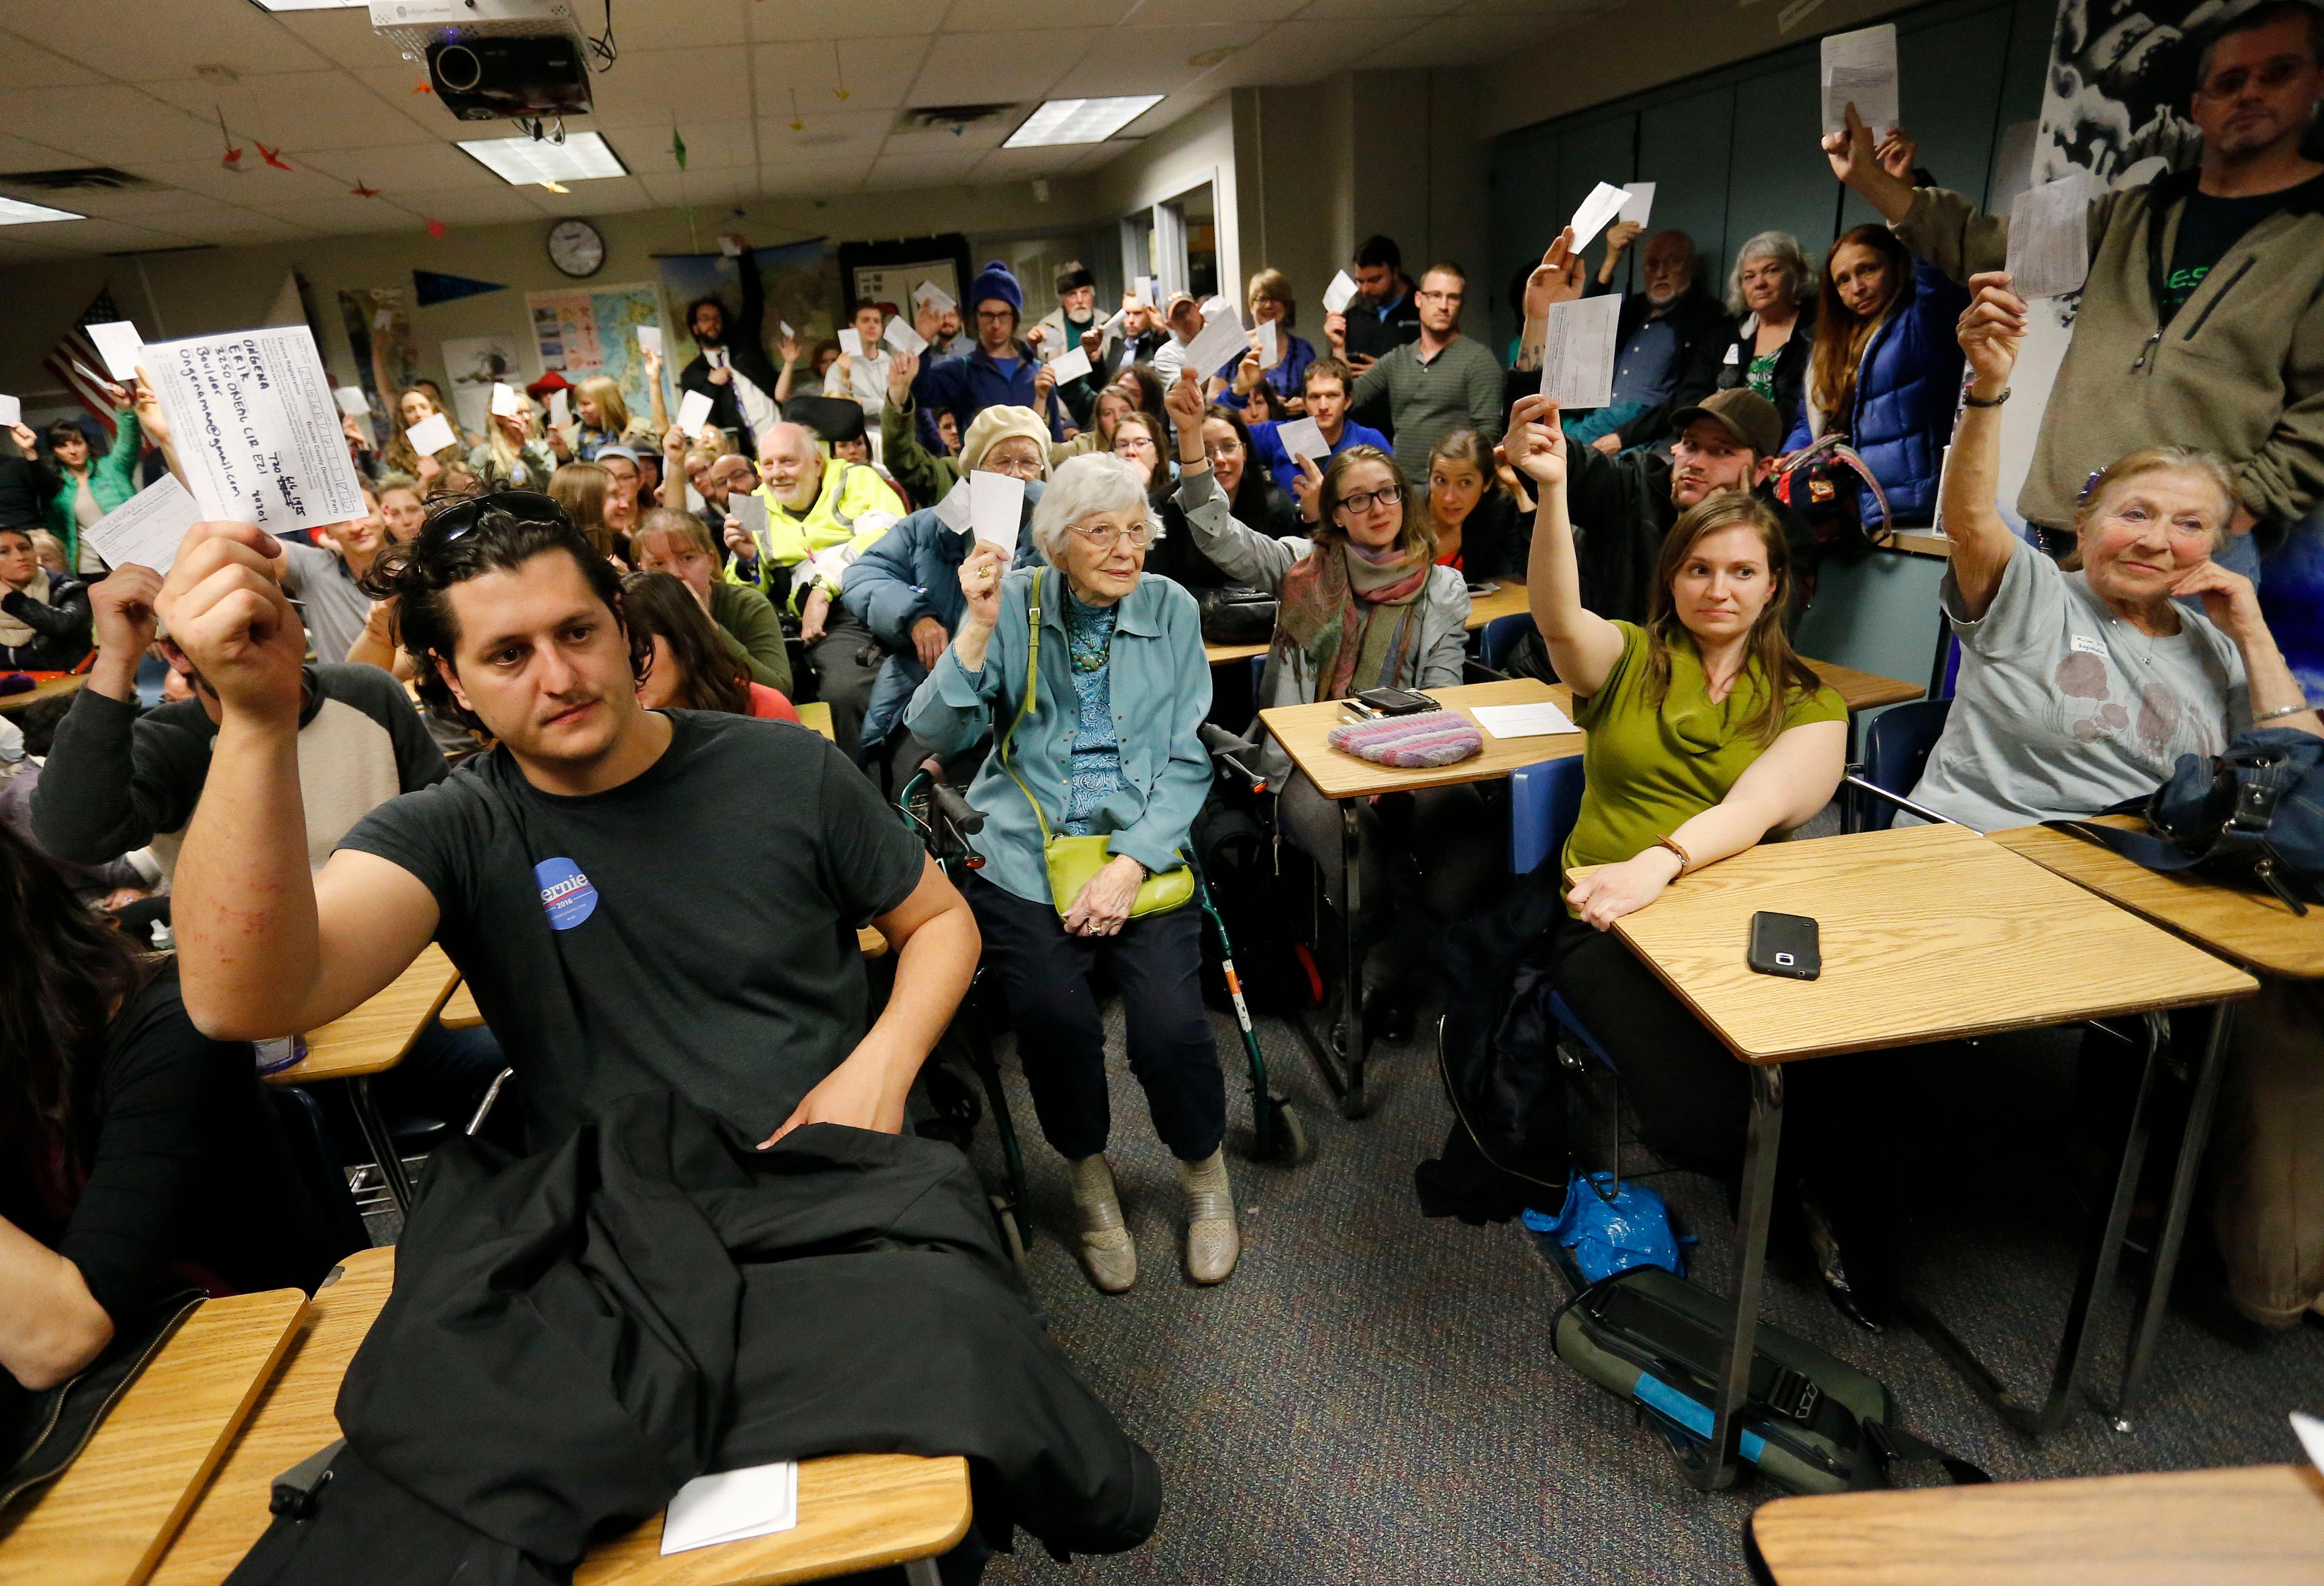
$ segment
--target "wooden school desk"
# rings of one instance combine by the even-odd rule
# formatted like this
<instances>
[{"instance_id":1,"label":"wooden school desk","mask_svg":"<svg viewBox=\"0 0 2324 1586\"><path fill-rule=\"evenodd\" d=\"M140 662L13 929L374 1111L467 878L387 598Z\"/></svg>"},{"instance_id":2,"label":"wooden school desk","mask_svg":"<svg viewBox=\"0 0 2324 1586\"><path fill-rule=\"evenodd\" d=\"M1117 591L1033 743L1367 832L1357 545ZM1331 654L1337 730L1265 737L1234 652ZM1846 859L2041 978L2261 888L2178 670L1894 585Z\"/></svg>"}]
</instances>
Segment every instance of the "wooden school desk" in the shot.
<instances>
[{"instance_id":1,"label":"wooden school desk","mask_svg":"<svg viewBox=\"0 0 2324 1586\"><path fill-rule=\"evenodd\" d=\"M1301 1019L1293 1021L1346 1117L1356 1118L1365 1111L1364 1077L1366 1043L1360 1014L1363 946L1355 926L1360 908L1359 801L1367 796L1498 779L1518 767L1581 753L1582 733L1500 740L1487 733L1481 754L1445 767L1406 770L1383 766L1329 747L1328 733L1343 720L1342 701L1264 709L1259 720L1324 798L1340 802L1344 883L1342 908L1347 923L1342 1006L1347 1050L1342 1069ZM1530 678L1428 689L1429 696L1474 720L1475 706L1553 703L1571 715L1572 690Z\"/></svg>"},{"instance_id":2,"label":"wooden school desk","mask_svg":"<svg viewBox=\"0 0 2324 1586\"><path fill-rule=\"evenodd\" d=\"M816 701L794 705L802 724L823 735L829 741L835 742L835 732L830 705L827 702Z\"/></svg>"},{"instance_id":3,"label":"wooden school desk","mask_svg":"<svg viewBox=\"0 0 2324 1586\"><path fill-rule=\"evenodd\" d=\"M880 1454L840 1456L800 1463L798 1526L789 1532L661 1557L659 1517L594 1548L575 1571L576 1586L747 1586L815 1580L931 1557L950 1548L965 1532L971 1515L965 1460ZM353 1255L314 1299L315 1323L209 1485L154 1579L153 1586L215 1586L224 1580L268 1526L272 1480L341 1435L334 1410L341 1379L391 1290L394 1251L390 1247Z\"/></svg>"},{"instance_id":4,"label":"wooden school desk","mask_svg":"<svg viewBox=\"0 0 2324 1586\"><path fill-rule=\"evenodd\" d=\"M1486 595L1472 596L1470 613L1464 621L1464 629L1473 634L1500 617L1522 613L1529 609L1526 586L1521 579L1498 579L1499 587ZM1267 642L1243 644L1205 644L1205 658L1210 665L1216 666L1265 655L1270 647Z\"/></svg>"},{"instance_id":5,"label":"wooden school desk","mask_svg":"<svg viewBox=\"0 0 2324 1586\"><path fill-rule=\"evenodd\" d=\"M30 690L0 696L0 714L23 708L42 700L76 693L85 686L88 678L87 673L78 673L39 682Z\"/></svg>"},{"instance_id":6,"label":"wooden school desk","mask_svg":"<svg viewBox=\"0 0 2324 1586\"><path fill-rule=\"evenodd\" d=\"M1756 1328L1788 1062L2226 1000L2256 990L2251 977L1959 825L1932 825L1761 845L1679 879L1653 904L1616 922L1615 932L1750 1070L1753 1097L1746 1146L1735 1320L1701 1483L1713 1489L1731 1482ZM2080 1367L2090 1307L2109 1287L2126 1230L2160 1051L2152 1041L2109 1218L2084 1268L2061 1343L2053 1398L2064 1402ZM1813 982L1757 974L1745 964L1751 915L1761 910L1806 915L1820 921L1822 974Z\"/></svg>"},{"instance_id":7,"label":"wooden school desk","mask_svg":"<svg viewBox=\"0 0 2324 1586\"><path fill-rule=\"evenodd\" d=\"M1804 664L1840 695L1852 718L1858 712L1920 698L1927 692L1921 686L1842 666L1836 663L1803 658Z\"/></svg>"},{"instance_id":8,"label":"wooden school desk","mask_svg":"<svg viewBox=\"0 0 2324 1586\"><path fill-rule=\"evenodd\" d=\"M0 1578L14 1586L139 1586L151 1573L195 1504L203 1485L282 1360L308 1301L296 1288L207 1300L185 1320L120 1397L71 1466L55 1482L12 1506L13 1523L0 1518Z\"/></svg>"},{"instance_id":9,"label":"wooden school desk","mask_svg":"<svg viewBox=\"0 0 2324 1586\"><path fill-rule=\"evenodd\" d=\"M1990 833L1991 840L2254 973L2300 980L2324 978L2324 910L2312 907L2303 918L2259 887L2234 885L2209 875L2158 873L2071 834L2037 825ZM2216 1012L2194 1085L2165 1219L2133 1336L2113 1420L2117 1430L2129 1431L2167 1301L2211 1123L2232 1018L2232 1005L2221 1003ZM2103 823L2132 830L2144 829L2139 816L2098 816Z\"/></svg>"},{"instance_id":10,"label":"wooden school desk","mask_svg":"<svg viewBox=\"0 0 2324 1586\"><path fill-rule=\"evenodd\" d=\"M268 1083L296 1086L336 1078L349 1081L355 1116L399 1212L410 1213L413 1193L388 1130L370 1093L370 1077L399 1065L419 1035L438 1018L458 982L458 973L439 946L431 941L395 981L351 1012L308 1035L308 1056L292 1065L265 1076Z\"/></svg>"},{"instance_id":11,"label":"wooden school desk","mask_svg":"<svg viewBox=\"0 0 2324 1586\"><path fill-rule=\"evenodd\" d=\"M2324 1476L2304 1464L1784 1498L1757 1509L1748 1521L1749 1540L1777 1586L2324 1586Z\"/></svg>"}]
</instances>

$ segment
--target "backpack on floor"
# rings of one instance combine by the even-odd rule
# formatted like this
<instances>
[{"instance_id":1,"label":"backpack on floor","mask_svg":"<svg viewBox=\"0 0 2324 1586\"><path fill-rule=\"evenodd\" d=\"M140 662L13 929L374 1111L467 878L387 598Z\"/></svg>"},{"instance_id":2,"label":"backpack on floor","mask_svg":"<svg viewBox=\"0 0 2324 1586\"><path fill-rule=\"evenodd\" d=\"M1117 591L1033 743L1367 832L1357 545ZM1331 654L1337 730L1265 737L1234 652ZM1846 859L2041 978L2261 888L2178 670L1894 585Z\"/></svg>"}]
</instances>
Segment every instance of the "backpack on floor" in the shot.
<instances>
[{"instance_id":1,"label":"backpack on floor","mask_svg":"<svg viewBox=\"0 0 2324 1586\"><path fill-rule=\"evenodd\" d=\"M1825 1493L1882 1486L1922 1484L1897 1480L1904 1466L1939 1467L1955 1484L1988 1481L1987 1473L1895 1427L1894 1402L1882 1382L1763 1321L1758 1324L1739 1441L1739 1457L1776 1486L1796 1493ZM1707 1464L1717 1385L1723 1372L1733 1310L1729 1302L1659 1267L1637 1265L1581 1289L1557 1315L1553 1343L1559 1358L1600 1387L1632 1404L1660 1431L1684 1467L1695 1472Z\"/></svg>"},{"instance_id":2,"label":"backpack on floor","mask_svg":"<svg viewBox=\"0 0 2324 1586\"><path fill-rule=\"evenodd\" d=\"M2324 902L2324 739L2295 730L2262 728L2237 734L2223 754L2209 761L2190 753L2179 756L2172 779L2150 796L2126 801L2104 813L2140 814L2147 820L2149 833L2131 832L2087 821L2053 819L2043 824L2101 844L2152 870L2167 872L2202 867L2252 874L2300 916L2310 902Z\"/></svg>"}]
</instances>

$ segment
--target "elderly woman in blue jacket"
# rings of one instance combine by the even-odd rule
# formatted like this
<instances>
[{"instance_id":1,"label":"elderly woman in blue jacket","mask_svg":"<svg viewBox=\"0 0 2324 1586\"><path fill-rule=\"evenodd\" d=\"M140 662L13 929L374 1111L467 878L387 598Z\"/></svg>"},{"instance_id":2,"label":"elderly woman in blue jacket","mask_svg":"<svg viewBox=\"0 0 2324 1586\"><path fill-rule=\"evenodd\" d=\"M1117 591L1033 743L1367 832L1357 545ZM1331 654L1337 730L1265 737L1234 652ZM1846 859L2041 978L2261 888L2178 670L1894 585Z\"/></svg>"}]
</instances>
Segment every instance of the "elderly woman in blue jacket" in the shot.
<instances>
[{"instance_id":1,"label":"elderly woman in blue jacket","mask_svg":"<svg viewBox=\"0 0 2324 1586\"><path fill-rule=\"evenodd\" d=\"M959 629L964 607L957 572L975 541L965 514L933 504L912 512L872 545L847 570L839 598L841 606L871 631L887 653L869 700L859 743L866 765L884 760L893 773L907 776L929 750L903 726L903 717L916 690ZM958 464L961 478L980 471L1005 475L1028 483L1014 567L1030 567L1039 559L1029 527L1048 473L1047 426L1030 408L996 405L980 412L964 438ZM908 431L890 429L895 442L918 449Z\"/></svg>"},{"instance_id":2,"label":"elderly woman in blue jacket","mask_svg":"<svg viewBox=\"0 0 2324 1586\"><path fill-rule=\"evenodd\" d=\"M1951 429L1962 363L1953 327L1968 304L1968 292L1932 266L1918 263L1884 225L1852 227L1832 244L1822 272L1814 339L1799 413L1786 452L1836 433L1861 456L1885 493L1895 521L1921 524L1932 522L1942 456ZM1877 508L1868 490L1861 492L1860 517L1868 525L1877 521Z\"/></svg>"},{"instance_id":3,"label":"elderly woman in blue jacket","mask_svg":"<svg viewBox=\"0 0 2324 1586\"><path fill-rule=\"evenodd\" d=\"M1102 1024L1091 979L1103 963L1123 999L1129 1057L1162 1141L1178 1160L1186 1202L1185 1270L1195 1283L1218 1283L1233 1270L1240 1243L1223 1155L1224 1081L1199 989L1199 913L1191 902L1140 897L1149 876L1167 887L1211 784L1212 766L1197 735L1213 697L1194 599L1176 583L1143 574L1148 549L1162 530L1140 475L1122 458L1092 453L1065 461L1038 501L1030 531L1046 566L1015 568L999 546L979 543L958 567L964 610L954 636L913 697L906 725L940 754L961 750L990 732L999 740L967 795L987 821L972 841L986 862L964 883L984 936L984 961L1004 992L1044 1135L1071 1164L1084 1268L1099 1290L1119 1294L1136 1282L1137 1259L1105 1153L1110 1117ZM1102 839L1104 858L1086 880L1060 881L1052 837Z\"/></svg>"}]
</instances>

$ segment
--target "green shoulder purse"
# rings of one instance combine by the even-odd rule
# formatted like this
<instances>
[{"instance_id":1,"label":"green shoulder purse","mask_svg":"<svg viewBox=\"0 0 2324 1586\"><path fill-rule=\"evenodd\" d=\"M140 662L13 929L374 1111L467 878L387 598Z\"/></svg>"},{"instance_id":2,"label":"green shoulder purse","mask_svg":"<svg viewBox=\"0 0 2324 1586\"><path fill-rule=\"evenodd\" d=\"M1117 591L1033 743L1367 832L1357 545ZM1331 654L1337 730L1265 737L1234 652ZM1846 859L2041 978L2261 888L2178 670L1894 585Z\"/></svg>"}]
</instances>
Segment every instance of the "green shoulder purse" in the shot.
<instances>
[{"instance_id":1,"label":"green shoulder purse","mask_svg":"<svg viewBox=\"0 0 2324 1586\"><path fill-rule=\"evenodd\" d=\"M1041 602L1046 568L1036 568L1028 601L1028 660L1024 701L1000 741L999 752L1002 767L1028 799L1042 834L1044 855L1054 907L1061 917L1067 914L1087 883L1112 857L1104 835L1078 836L1052 834L1039 804L1010 761L1010 747L1017 725L1034 714L1037 707ZM1139 885L1129 913L1134 918L1168 912L1185 905L1193 898L1194 876L1183 862L1175 870L1148 873Z\"/></svg>"}]
</instances>

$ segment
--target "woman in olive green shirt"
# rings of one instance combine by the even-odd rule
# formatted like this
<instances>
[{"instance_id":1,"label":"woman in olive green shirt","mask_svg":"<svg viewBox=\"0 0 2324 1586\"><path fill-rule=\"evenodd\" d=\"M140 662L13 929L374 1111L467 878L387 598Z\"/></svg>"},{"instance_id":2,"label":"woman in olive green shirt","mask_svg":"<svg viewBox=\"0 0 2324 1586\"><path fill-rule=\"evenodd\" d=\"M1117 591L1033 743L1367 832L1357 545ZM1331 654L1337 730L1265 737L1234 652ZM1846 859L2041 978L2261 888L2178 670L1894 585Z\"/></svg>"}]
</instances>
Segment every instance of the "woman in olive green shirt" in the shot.
<instances>
[{"instance_id":1,"label":"woman in olive green shirt","mask_svg":"<svg viewBox=\"0 0 2324 1586\"><path fill-rule=\"evenodd\" d=\"M1538 483L1540 499L1529 563L1530 605L1559 677L1572 686L1587 740L1583 800L1562 858L1566 868L1599 867L1571 888L1554 983L1578 1017L1614 1058L1649 1142L1672 1165L1738 1180L1749 1099L1745 1068L1608 929L1617 918L1651 906L1672 881L1809 820L1826 807L1844 775L1847 707L1793 652L1784 630L1791 574L1784 534L1771 512L1743 490L1715 491L1682 514L1664 541L1645 625L1610 621L1584 608L1566 500L1565 445L1555 404L1538 395L1518 402L1506 440L1510 462ZM1837 1059L1796 1085L1784 1163L1791 1185L1811 1177L1823 1203L1839 1196L1855 1210L1854 1175L1822 1148L1849 1132L1815 1116L1831 1102ZM1862 1319L1831 1239L1818 1238L1819 1261L1842 1310ZM1829 1220L1812 1212L1807 1223L1821 1235Z\"/></svg>"}]
</instances>

